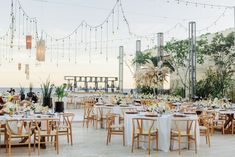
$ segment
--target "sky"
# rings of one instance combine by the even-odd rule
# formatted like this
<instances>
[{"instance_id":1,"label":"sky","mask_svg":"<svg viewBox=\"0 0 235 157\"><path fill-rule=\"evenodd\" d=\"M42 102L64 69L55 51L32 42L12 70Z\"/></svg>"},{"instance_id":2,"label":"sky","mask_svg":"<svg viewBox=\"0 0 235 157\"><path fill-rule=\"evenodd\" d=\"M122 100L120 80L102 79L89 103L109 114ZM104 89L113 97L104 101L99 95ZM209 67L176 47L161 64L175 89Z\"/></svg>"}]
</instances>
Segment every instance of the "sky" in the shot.
<instances>
[{"instance_id":1,"label":"sky","mask_svg":"<svg viewBox=\"0 0 235 157\"><path fill-rule=\"evenodd\" d=\"M164 38L165 42L173 39L184 39L188 37L187 27L189 21L196 21L198 30L197 35L209 32L214 32L221 31L234 26L234 10L214 7L188 4L181 0L177 1L173 0L122 0L123 9L130 28L131 32L146 37L138 38L129 35L127 27L120 13L119 18L119 22L117 22L117 11L114 15L114 26L112 26L112 17L109 21L108 34L105 26L103 27L102 46L100 40L95 38L94 31L91 37L85 36L92 41L88 47L80 44L75 53L75 39L72 35L70 43L67 38L64 42L66 46L62 46L62 42L57 42L50 43L50 40L46 40L46 61L42 63L35 61L35 47L30 51L23 48L17 50L17 45L12 49L6 49L5 43L0 42L0 87L16 87L23 86L28 87L31 81L36 88L48 78L57 85L63 84L65 75L110 76L118 77L118 66L119 46L124 46L124 88L132 88L135 86L132 72L134 71L131 61L135 53L135 43L137 39L141 39L142 44L140 49L144 50L156 46L156 38L148 38L151 34L155 34L159 32L164 32ZM55 38L60 38L68 35L84 20L91 25L98 25L103 22L114 6L117 0L20 0L21 5L27 14L31 17L37 17L39 36L41 35L41 30L43 30ZM9 26L10 22L10 0L1 0L0 4L0 37L4 34ZM192 2L224 5L235 6L235 0L192 0ZM30 68L30 76L28 81L24 72L24 64L29 64ZM15 39L16 44L18 39L22 46L24 43L24 37L18 38L16 34ZM20 62L23 68L20 71L16 68ZM22 29L22 24L16 24L16 28ZM114 33L111 33L112 29L117 27L118 24L120 29L114 29ZM94 49L96 40L98 43L98 48ZM78 36L77 40L80 40L81 36L78 31Z\"/></svg>"}]
</instances>

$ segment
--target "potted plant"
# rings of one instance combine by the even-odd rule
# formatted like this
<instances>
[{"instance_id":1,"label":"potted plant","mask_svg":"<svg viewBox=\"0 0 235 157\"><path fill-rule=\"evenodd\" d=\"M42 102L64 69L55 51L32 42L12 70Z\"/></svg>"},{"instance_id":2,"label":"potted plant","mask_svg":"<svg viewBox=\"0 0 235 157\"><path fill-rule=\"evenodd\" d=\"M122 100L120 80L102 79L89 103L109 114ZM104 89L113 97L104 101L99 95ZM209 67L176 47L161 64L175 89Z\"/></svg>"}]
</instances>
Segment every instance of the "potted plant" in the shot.
<instances>
[{"instance_id":1,"label":"potted plant","mask_svg":"<svg viewBox=\"0 0 235 157\"><path fill-rule=\"evenodd\" d=\"M27 94L28 97L31 98L32 98L33 94L33 84L31 82L29 85L29 92Z\"/></svg>"},{"instance_id":2,"label":"potted plant","mask_svg":"<svg viewBox=\"0 0 235 157\"><path fill-rule=\"evenodd\" d=\"M48 106L50 109L52 106L52 101L51 94L53 90L54 86L48 79L46 82L41 84L41 88L43 97L43 106Z\"/></svg>"},{"instance_id":3,"label":"potted plant","mask_svg":"<svg viewBox=\"0 0 235 157\"><path fill-rule=\"evenodd\" d=\"M62 99L66 96L67 96L67 92L65 92L66 85L65 84L63 85L56 87L55 92L56 98L57 96L57 101L55 103L55 112L64 112L64 103Z\"/></svg>"},{"instance_id":4,"label":"potted plant","mask_svg":"<svg viewBox=\"0 0 235 157\"><path fill-rule=\"evenodd\" d=\"M21 101L25 99L25 89L22 87L20 87L20 99Z\"/></svg>"}]
</instances>

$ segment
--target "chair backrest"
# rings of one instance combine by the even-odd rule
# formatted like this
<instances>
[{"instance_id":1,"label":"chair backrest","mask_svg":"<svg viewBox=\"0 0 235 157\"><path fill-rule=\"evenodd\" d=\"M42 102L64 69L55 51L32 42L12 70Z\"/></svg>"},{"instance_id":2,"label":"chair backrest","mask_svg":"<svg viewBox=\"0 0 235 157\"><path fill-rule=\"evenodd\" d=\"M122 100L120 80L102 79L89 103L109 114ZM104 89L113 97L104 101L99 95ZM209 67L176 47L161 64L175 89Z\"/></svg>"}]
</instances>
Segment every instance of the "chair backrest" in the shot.
<instances>
[{"instance_id":1,"label":"chair backrest","mask_svg":"<svg viewBox=\"0 0 235 157\"><path fill-rule=\"evenodd\" d=\"M115 117L118 116L114 113L107 113L106 116L106 120L107 128L110 128L111 125L115 123Z\"/></svg>"},{"instance_id":2,"label":"chair backrest","mask_svg":"<svg viewBox=\"0 0 235 157\"><path fill-rule=\"evenodd\" d=\"M1 126L4 124L0 119L0 134L3 133L5 133L5 127ZM0 139L1 139L1 138L0 137ZM0 140L0 142L1 142L1 141Z\"/></svg>"},{"instance_id":3,"label":"chair backrest","mask_svg":"<svg viewBox=\"0 0 235 157\"><path fill-rule=\"evenodd\" d=\"M53 130L54 130L58 131L59 119L57 118L40 118L35 120L36 129L39 135L40 135L41 131L46 131L48 136L49 135L50 135Z\"/></svg>"},{"instance_id":4,"label":"chair backrest","mask_svg":"<svg viewBox=\"0 0 235 157\"><path fill-rule=\"evenodd\" d=\"M154 127L154 123L158 120L155 119L145 118L133 118L132 121L132 125L133 133L137 132L136 131L137 129L140 134L141 134L145 132L149 133L155 129Z\"/></svg>"},{"instance_id":5,"label":"chair backrest","mask_svg":"<svg viewBox=\"0 0 235 157\"><path fill-rule=\"evenodd\" d=\"M6 127L8 136L9 135L22 135L31 134L31 132L32 120L18 119L10 119L6 121Z\"/></svg>"},{"instance_id":6,"label":"chair backrest","mask_svg":"<svg viewBox=\"0 0 235 157\"><path fill-rule=\"evenodd\" d=\"M213 114L205 114L207 115L203 115L199 116L199 124L204 125L202 126L211 127L209 126L213 125L213 121L215 117Z\"/></svg>"},{"instance_id":7,"label":"chair backrest","mask_svg":"<svg viewBox=\"0 0 235 157\"><path fill-rule=\"evenodd\" d=\"M75 115L73 114L75 113L63 113L63 123L67 124L66 125L71 127L72 123L73 120Z\"/></svg>"},{"instance_id":8,"label":"chair backrest","mask_svg":"<svg viewBox=\"0 0 235 157\"><path fill-rule=\"evenodd\" d=\"M195 136L196 134L196 130L197 126L198 118L194 117L196 118L182 117L176 117L178 118L173 118L172 121L173 122L172 125L172 129L178 131L180 133L185 131L188 135L189 134L193 132Z\"/></svg>"},{"instance_id":9,"label":"chair backrest","mask_svg":"<svg viewBox=\"0 0 235 157\"><path fill-rule=\"evenodd\" d=\"M92 114L94 110L93 105L89 104L85 104L84 109L84 117L88 117Z\"/></svg>"}]
</instances>

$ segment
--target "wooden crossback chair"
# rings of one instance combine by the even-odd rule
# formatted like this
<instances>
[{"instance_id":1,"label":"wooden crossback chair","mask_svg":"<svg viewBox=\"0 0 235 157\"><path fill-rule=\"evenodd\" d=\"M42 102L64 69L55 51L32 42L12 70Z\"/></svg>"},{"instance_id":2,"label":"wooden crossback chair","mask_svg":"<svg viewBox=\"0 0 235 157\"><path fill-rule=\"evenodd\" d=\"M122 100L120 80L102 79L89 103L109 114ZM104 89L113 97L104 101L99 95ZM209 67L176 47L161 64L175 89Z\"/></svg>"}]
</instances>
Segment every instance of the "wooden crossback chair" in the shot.
<instances>
[{"instance_id":1,"label":"wooden crossback chair","mask_svg":"<svg viewBox=\"0 0 235 157\"><path fill-rule=\"evenodd\" d=\"M54 143L55 148L57 152L58 155L59 153L59 139L58 128L59 120L56 118L42 118L44 119L39 119L35 120L36 129L35 127L34 132L34 150L35 152L36 143L37 141L38 147L38 155L40 154L40 150L41 144L52 143ZM49 138L53 138L55 140L53 141L49 141Z\"/></svg>"},{"instance_id":2,"label":"wooden crossback chair","mask_svg":"<svg viewBox=\"0 0 235 157\"><path fill-rule=\"evenodd\" d=\"M132 121L132 153L134 147L135 139L137 139L137 146L139 149L139 143L142 142L147 142L145 141L140 141L140 137L147 137L148 149L148 154L150 154L150 150L151 140L155 140L156 144L156 148L158 151L158 129L154 127L154 125L156 121L155 119L145 118L133 118Z\"/></svg>"},{"instance_id":3,"label":"wooden crossback chair","mask_svg":"<svg viewBox=\"0 0 235 157\"><path fill-rule=\"evenodd\" d=\"M119 118L119 115L114 113L107 113L106 116L107 132L107 138L106 145L111 142L111 136L114 135L122 135L123 139L123 147L125 144L125 134L124 125L122 124L115 124L115 119L116 117Z\"/></svg>"},{"instance_id":4,"label":"wooden crossback chair","mask_svg":"<svg viewBox=\"0 0 235 157\"><path fill-rule=\"evenodd\" d=\"M186 137L187 138L188 150L190 147L190 143L194 143L195 147L195 153L197 153L197 140L196 135L197 121L196 117L195 119L183 118L175 118L172 120L173 124L173 128L171 130L171 145L170 147L172 151L172 142L174 141L178 141L179 153L180 155L181 153L181 143L182 143L181 139L182 137Z\"/></svg>"},{"instance_id":5,"label":"wooden crossback chair","mask_svg":"<svg viewBox=\"0 0 235 157\"><path fill-rule=\"evenodd\" d=\"M83 123L83 127L85 126L85 122L86 124L87 129L91 121L93 123L93 127L96 121L96 128L97 126L97 115L94 111L94 107L92 106L95 105L91 102L86 102L85 106L84 107Z\"/></svg>"},{"instance_id":6,"label":"wooden crossback chair","mask_svg":"<svg viewBox=\"0 0 235 157\"><path fill-rule=\"evenodd\" d=\"M62 121L60 121L58 131L59 136L63 135L67 135L67 140L69 144L70 141L71 145L73 145L72 130L72 122L74 118L75 114L74 116L74 113L63 113L59 115L63 116L62 117Z\"/></svg>"},{"instance_id":7,"label":"wooden crossback chair","mask_svg":"<svg viewBox=\"0 0 235 157\"><path fill-rule=\"evenodd\" d=\"M201 125L199 125L200 133L201 136L205 136L206 138L206 144L208 144L210 148L210 130L213 129L213 116L211 115L202 115L199 117L199 121L201 122Z\"/></svg>"},{"instance_id":8,"label":"wooden crossback chair","mask_svg":"<svg viewBox=\"0 0 235 157\"><path fill-rule=\"evenodd\" d=\"M5 135L5 128L2 122L0 120L0 149L2 145L2 135Z\"/></svg>"},{"instance_id":9,"label":"wooden crossback chair","mask_svg":"<svg viewBox=\"0 0 235 157\"><path fill-rule=\"evenodd\" d=\"M20 142L13 145L23 145L27 144L28 146L28 153L30 156L31 152L31 130L32 132L31 128L32 122L31 120L25 120L23 119L19 120L14 119L10 120L7 120L6 123L7 138L6 139L6 149L8 153L9 156L11 156L11 147L13 143L12 142L13 139L19 139L21 140L25 138L28 139L24 142Z\"/></svg>"}]
</instances>

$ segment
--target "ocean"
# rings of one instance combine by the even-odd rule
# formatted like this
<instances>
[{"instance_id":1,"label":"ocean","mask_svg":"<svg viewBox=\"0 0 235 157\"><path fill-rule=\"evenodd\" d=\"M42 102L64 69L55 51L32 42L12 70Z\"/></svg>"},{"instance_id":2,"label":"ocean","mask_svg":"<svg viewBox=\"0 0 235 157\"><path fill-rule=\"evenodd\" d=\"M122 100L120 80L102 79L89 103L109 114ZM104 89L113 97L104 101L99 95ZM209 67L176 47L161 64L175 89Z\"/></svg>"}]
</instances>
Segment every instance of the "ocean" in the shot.
<instances>
[{"instance_id":1,"label":"ocean","mask_svg":"<svg viewBox=\"0 0 235 157\"><path fill-rule=\"evenodd\" d=\"M1 87L0 89L0 93L2 93L6 92L10 90L10 88L13 88L15 91L15 93L19 93L20 89L21 88L15 87ZM36 93L41 93L41 88L33 88L33 92ZM124 89L123 92L124 94L129 93L131 89ZM25 89L25 93L28 93L29 92L29 88L23 88ZM77 91L79 92L83 92L82 89L81 91ZM91 92L93 92L92 89Z\"/></svg>"}]
</instances>

